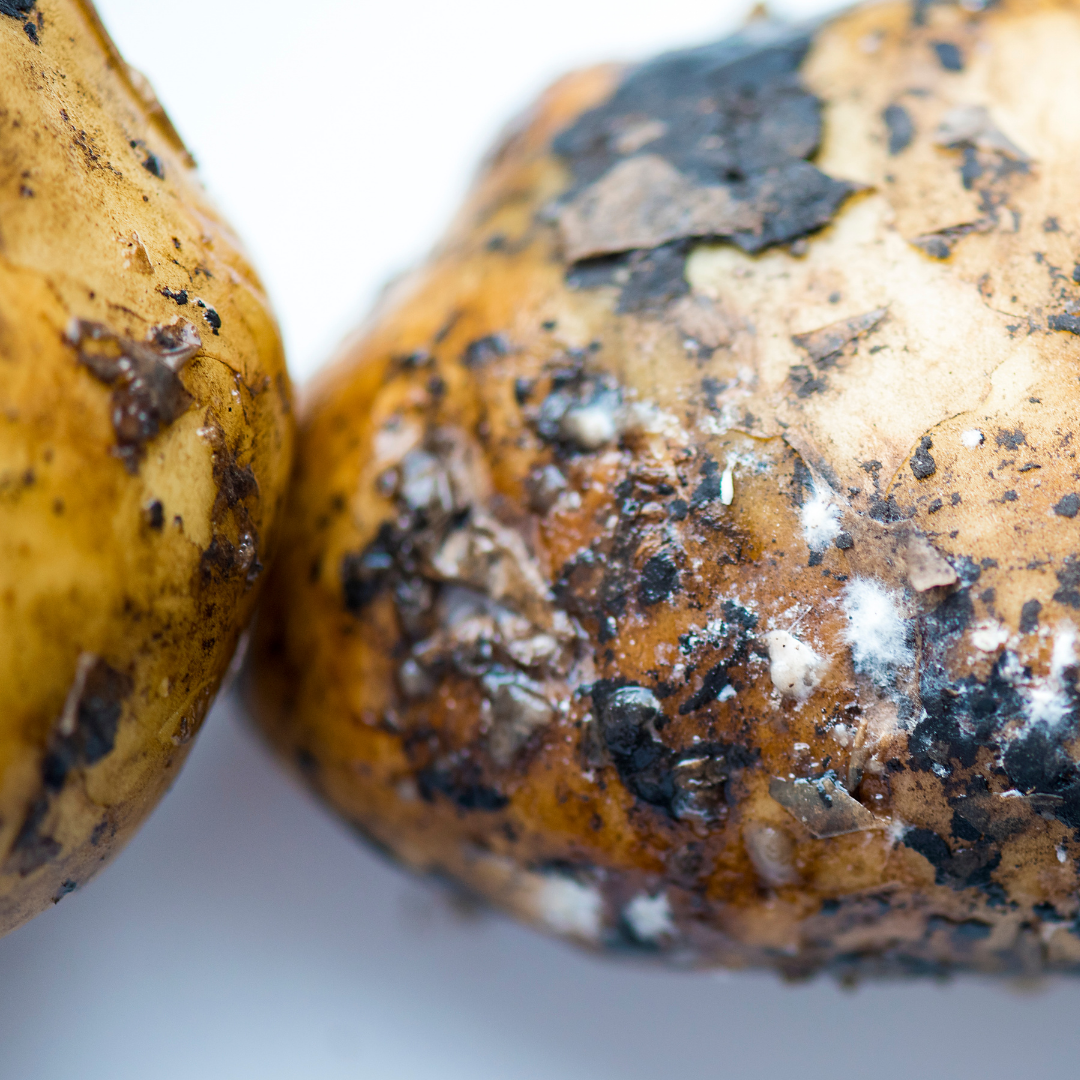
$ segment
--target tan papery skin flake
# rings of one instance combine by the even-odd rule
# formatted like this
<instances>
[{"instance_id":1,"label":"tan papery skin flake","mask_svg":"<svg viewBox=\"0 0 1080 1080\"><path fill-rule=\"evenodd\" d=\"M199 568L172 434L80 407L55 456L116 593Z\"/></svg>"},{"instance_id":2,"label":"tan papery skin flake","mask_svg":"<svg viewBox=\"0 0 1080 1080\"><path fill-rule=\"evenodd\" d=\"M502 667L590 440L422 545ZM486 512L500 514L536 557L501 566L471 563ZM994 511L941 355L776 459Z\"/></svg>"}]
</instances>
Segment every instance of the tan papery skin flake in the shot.
<instances>
[{"instance_id":1,"label":"tan papery skin flake","mask_svg":"<svg viewBox=\"0 0 1080 1080\"><path fill-rule=\"evenodd\" d=\"M9 931L90 879L129 839L175 777L228 669L275 548L292 455L291 394L276 322L257 276L200 185L190 157L144 78L125 65L88 0L42 0L18 17L0 13L0 532L0 934Z\"/></svg>"},{"instance_id":2,"label":"tan papery skin flake","mask_svg":"<svg viewBox=\"0 0 1080 1080\"><path fill-rule=\"evenodd\" d=\"M973 970L1020 974L1076 968L1080 799L1075 625L1080 616L1077 435L1080 290L1073 269L1080 225L1080 8L1074 3L1007 0L982 13L948 5L866 5L810 29L804 55L779 74L760 74L791 38L758 23L747 30L739 77L674 75L653 95L633 91L664 66L584 70L554 85L495 151L452 228L426 264L397 286L305 396L292 512L258 636L248 694L274 745L345 819L413 868L444 873L519 916L594 947L638 948L681 964L770 967L792 977L829 969L844 978Z\"/></svg>"}]
</instances>

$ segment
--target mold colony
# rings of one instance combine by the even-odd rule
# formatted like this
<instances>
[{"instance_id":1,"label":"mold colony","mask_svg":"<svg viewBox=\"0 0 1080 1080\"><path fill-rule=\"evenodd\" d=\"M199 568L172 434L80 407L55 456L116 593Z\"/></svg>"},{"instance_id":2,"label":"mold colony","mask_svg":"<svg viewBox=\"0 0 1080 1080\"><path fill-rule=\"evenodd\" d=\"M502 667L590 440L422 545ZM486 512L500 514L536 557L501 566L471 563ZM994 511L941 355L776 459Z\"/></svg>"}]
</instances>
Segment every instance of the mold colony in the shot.
<instances>
[{"instance_id":1,"label":"mold colony","mask_svg":"<svg viewBox=\"0 0 1080 1080\"><path fill-rule=\"evenodd\" d=\"M1059 103L1079 92L1080 12L1018 0L979 14L948 5L863 7L805 34L754 23L739 37L630 68L586 71L560 82L496 152L452 230L428 263L388 297L368 332L315 385L305 410L293 522L259 635L250 690L273 740L347 820L413 866L449 873L509 910L590 944L655 951L683 964L768 965L795 976L825 967L847 976L973 969L1025 972L1080 964L1076 881L1080 808L1074 619L1080 603L1074 522L1076 345L1069 321L1080 294L1069 271L1080 248L1071 178L1080 163L1080 141Z\"/></svg>"}]
</instances>

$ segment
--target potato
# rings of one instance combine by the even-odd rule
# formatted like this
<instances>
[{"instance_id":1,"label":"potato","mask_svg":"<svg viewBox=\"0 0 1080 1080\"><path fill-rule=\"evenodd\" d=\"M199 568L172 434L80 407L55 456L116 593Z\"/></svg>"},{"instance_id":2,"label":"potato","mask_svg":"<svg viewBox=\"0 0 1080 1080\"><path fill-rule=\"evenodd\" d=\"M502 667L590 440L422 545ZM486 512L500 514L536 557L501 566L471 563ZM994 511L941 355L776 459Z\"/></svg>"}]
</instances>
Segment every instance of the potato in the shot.
<instances>
[{"instance_id":1,"label":"potato","mask_svg":"<svg viewBox=\"0 0 1080 1080\"><path fill-rule=\"evenodd\" d=\"M175 776L228 668L272 555L289 472L293 437L289 387L277 327L256 275L198 183L190 157L142 77L124 64L87 0L0 1L0 415L0 932L8 931L86 881L128 840Z\"/></svg>"},{"instance_id":2,"label":"potato","mask_svg":"<svg viewBox=\"0 0 1080 1080\"><path fill-rule=\"evenodd\" d=\"M990 7L889 3L859 8L806 31L753 22L736 38L631 67L597 67L559 82L505 138L431 261L389 293L370 324L305 396L293 508L260 630L250 694L273 742L342 816L412 867L448 874L507 910L590 946L647 951L681 964L772 967L792 977L828 969L845 978L965 969L1026 973L1080 965L1077 620L1080 616L1078 416L1080 173L1080 9L1076 3L1008 0Z\"/></svg>"}]
</instances>

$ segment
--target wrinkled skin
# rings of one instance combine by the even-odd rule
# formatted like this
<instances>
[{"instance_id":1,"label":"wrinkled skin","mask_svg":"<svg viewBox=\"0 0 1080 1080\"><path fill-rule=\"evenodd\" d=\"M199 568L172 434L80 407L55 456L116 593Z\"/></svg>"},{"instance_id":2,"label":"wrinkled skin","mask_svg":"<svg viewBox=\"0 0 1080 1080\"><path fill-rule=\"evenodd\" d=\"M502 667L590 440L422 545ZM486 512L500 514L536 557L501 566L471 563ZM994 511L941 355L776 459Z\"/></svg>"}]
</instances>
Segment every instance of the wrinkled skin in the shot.
<instances>
[{"instance_id":1,"label":"wrinkled skin","mask_svg":"<svg viewBox=\"0 0 1080 1080\"><path fill-rule=\"evenodd\" d=\"M696 54L636 71L606 67L565 78L506 138L431 261L398 287L307 394L288 534L259 633L250 697L273 743L350 823L413 867L446 873L518 915L587 944L652 951L684 964L773 967L789 975L1072 971L1079 963L1080 782L1075 624L1080 615L1077 521L1078 208L1080 7L1018 0L977 15L951 5L862 7L814 29L803 47L756 26L699 80Z\"/></svg>"},{"instance_id":2,"label":"wrinkled skin","mask_svg":"<svg viewBox=\"0 0 1080 1080\"><path fill-rule=\"evenodd\" d=\"M0 477L0 933L10 930L88 880L128 840L176 775L233 657L275 545L293 447L290 394L278 332L259 281L198 183L191 159L140 75L125 66L88 2L44 0L15 15L0 13Z\"/></svg>"}]
</instances>

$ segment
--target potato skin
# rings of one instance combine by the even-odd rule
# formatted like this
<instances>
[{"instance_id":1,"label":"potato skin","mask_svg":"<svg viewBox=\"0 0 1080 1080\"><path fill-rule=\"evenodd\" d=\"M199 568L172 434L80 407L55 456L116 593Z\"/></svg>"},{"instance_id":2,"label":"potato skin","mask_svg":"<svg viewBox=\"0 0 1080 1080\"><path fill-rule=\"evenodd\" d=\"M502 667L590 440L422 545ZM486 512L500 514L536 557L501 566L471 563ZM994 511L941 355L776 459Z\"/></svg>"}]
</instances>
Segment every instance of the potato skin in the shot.
<instances>
[{"instance_id":1,"label":"potato skin","mask_svg":"<svg viewBox=\"0 0 1080 1080\"><path fill-rule=\"evenodd\" d=\"M291 460L293 428L289 387L278 330L257 278L195 177L193 162L142 77L124 64L88 1L43 0L15 16L0 13L0 472L0 933L9 931L89 879L129 838L173 780L230 664L274 550Z\"/></svg>"},{"instance_id":2,"label":"potato skin","mask_svg":"<svg viewBox=\"0 0 1080 1080\"><path fill-rule=\"evenodd\" d=\"M880 4L853 10L800 37L753 38L627 71L609 66L571 76L548 92L494 154L449 235L425 266L386 297L367 327L305 395L291 515L258 630L248 693L271 741L343 817L412 867L448 873L511 912L586 944L655 953L681 964L771 967L793 977L827 968L845 978L971 970L1019 973L1076 969L1080 808L1075 618L1080 602L1077 544L1077 199L1080 14L1076 5L1008 0L980 14L949 5Z\"/></svg>"}]
</instances>

